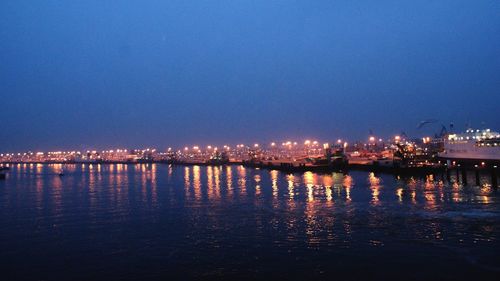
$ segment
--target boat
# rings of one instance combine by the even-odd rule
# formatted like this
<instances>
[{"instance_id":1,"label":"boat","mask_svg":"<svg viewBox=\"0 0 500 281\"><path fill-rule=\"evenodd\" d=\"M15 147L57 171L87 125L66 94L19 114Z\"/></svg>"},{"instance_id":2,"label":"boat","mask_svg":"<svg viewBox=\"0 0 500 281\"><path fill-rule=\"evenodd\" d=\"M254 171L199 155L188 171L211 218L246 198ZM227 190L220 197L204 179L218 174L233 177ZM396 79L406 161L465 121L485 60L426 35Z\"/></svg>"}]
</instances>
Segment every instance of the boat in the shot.
<instances>
[{"instance_id":1,"label":"boat","mask_svg":"<svg viewBox=\"0 0 500 281\"><path fill-rule=\"evenodd\" d=\"M207 165L224 165L229 163L229 159L226 153L224 152L221 153L221 152L216 151L206 162Z\"/></svg>"},{"instance_id":2,"label":"boat","mask_svg":"<svg viewBox=\"0 0 500 281\"><path fill-rule=\"evenodd\" d=\"M479 165L483 166L490 165L498 166L500 163L500 133L487 129L480 130L468 128L465 133L453 134L448 134L444 141L444 150L438 154L439 158L446 160L450 164L456 165L461 164Z\"/></svg>"}]
</instances>

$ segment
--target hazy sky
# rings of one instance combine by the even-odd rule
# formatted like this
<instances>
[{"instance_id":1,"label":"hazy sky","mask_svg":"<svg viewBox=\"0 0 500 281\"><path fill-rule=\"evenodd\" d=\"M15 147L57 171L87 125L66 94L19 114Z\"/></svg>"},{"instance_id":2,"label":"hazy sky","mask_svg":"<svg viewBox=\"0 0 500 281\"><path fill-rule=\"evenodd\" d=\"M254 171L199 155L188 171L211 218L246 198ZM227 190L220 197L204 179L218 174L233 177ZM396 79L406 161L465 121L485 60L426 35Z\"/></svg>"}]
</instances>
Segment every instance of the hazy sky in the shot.
<instances>
[{"instance_id":1,"label":"hazy sky","mask_svg":"<svg viewBox=\"0 0 500 281\"><path fill-rule=\"evenodd\" d=\"M315 137L325 140L339 138L365 138L371 128L377 135L389 136L403 131L416 135L438 131L438 124L418 131L416 127L421 120L434 118L445 124L453 122L460 131L468 121L477 127L486 126L500 131L500 0L402 1L269 1L218 0L196 1L39 1L1 0L0 5L0 151L102 148L108 147L177 146L185 144L232 143Z\"/></svg>"}]
</instances>

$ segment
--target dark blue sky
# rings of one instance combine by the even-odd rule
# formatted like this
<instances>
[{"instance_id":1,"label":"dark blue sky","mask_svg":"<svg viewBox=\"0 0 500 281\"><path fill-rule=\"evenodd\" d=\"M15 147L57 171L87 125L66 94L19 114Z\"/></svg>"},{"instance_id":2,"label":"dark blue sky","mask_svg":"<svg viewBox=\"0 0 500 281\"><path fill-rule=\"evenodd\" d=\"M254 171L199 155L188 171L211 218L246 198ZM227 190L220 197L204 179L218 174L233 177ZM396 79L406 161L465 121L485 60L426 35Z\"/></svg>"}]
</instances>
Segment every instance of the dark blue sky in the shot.
<instances>
[{"instance_id":1,"label":"dark blue sky","mask_svg":"<svg viewBox=\"0 0 500 281\"><path fill-rule=\"evenodd\" d=\"M404 131L417 135L439 130L437 125L421 132L415 128L419 121L430 118L438 119L447 124L453 121L461 130L469 120L474 125L500 129L500 1L351 1L215 1L37 1L1 0L0 5L0 82L1 110L0 151L125 147L156 146L162 148L172 145L263 141L313 137L332 140L338 137L365 138L369 129L386 137Z\"/></svg>"}]
</instances>

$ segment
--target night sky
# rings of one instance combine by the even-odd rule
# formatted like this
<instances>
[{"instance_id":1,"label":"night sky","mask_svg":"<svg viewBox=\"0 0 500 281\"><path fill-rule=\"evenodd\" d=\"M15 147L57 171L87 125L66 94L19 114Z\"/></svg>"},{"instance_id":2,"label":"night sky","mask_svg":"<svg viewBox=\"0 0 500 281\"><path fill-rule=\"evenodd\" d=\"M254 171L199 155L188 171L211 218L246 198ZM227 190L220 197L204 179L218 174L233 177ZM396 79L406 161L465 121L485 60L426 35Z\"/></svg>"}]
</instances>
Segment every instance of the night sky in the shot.
<instances>
[{"instance_id":1,"label":"night sky","mask_svg":"<svg viewBox=\"0 0 500 281\"><path fill-rule=\"evenodd\" d=\"M466 124L500 130L500 1L400 1L239 1L235 0L221 1L37 1L1 0L0 5L0 151L9 152L30 150L73 149L155 146L162 149L171 146L216 144L314 138L333 140L339 137L350 139L366 139L371 128L376 135L388 137L406 130L408 135L419 136L439 131L440 124L432 124L418 131L417 124L422 120L433 118L446 125L453 122L458 130L465 130Z\"/></svg>"}]
</instances>

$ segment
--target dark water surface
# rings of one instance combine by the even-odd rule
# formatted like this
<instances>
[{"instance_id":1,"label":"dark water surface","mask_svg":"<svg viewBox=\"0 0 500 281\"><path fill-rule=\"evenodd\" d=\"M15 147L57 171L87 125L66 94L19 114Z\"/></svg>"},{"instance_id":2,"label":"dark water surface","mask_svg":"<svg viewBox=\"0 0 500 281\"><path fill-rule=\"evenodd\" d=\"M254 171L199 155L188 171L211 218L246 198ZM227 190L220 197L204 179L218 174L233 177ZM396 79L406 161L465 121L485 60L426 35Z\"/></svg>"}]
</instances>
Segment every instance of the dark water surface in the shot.
<instances>
[{"instance_id":1,"label":"dark water surface","mask_svg":"<svg viewBox=\"0 0 500 281\"><path fill-rule=\"evenodd\" d=\"M201 167L174 167L158 164L124 165L64 165L65 176L56 176L62 165L13 165L6 180L0 181L0 262L2 280L83 280L164 279L168 277L179 279L233 279L373 280L390 279L411 280L499 280L500 276L500 196L498 191L492 190L484 178L482 186L464 186L443 182L440 176L401 178L385 174L376 175L366 172L322 174L308 173L290 175L282 172L250 169L239 166Z\"/></svg>"}]
</instances>

